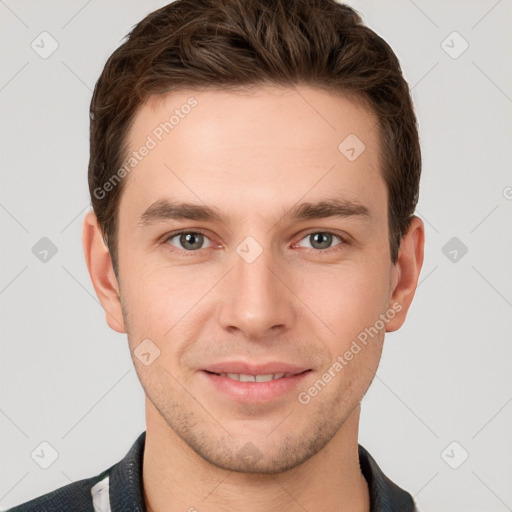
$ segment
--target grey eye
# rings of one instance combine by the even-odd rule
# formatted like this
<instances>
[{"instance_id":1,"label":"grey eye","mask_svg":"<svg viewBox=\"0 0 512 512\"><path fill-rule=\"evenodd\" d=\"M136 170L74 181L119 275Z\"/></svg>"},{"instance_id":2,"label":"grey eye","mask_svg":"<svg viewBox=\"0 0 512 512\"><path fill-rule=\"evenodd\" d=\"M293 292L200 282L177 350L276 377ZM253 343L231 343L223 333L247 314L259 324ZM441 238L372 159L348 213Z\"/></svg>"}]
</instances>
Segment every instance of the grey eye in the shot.
<instances>
[{"instance_id":1,"label":"grey eye","mask_svg":"<svg viewBox=\"0 0 512 512\"><path fill-rule=\"evenodd\" d=\"M187 232L175 235L169 238L169 243L174 246L189 251L194 251L203 248L204 242L209 239L201 233L197 232ZM172 242L177 238L177 244Z\"/></svg>"},{"instance_id":2,"label":"grey eye","mask_svg":"<svg viewBox=\"0 0 512 512\"><path fill-rule=\"evenodd\" d=\"M303 239L301 240L301 244L304 240L309 241L310 245L305 247L312 247L310 248L321 250L330 248L334 240L337 239L341 242L342 241L340 237L331 233L327 232L316 232L308 235Z\"/></svg>"}]
</instances>

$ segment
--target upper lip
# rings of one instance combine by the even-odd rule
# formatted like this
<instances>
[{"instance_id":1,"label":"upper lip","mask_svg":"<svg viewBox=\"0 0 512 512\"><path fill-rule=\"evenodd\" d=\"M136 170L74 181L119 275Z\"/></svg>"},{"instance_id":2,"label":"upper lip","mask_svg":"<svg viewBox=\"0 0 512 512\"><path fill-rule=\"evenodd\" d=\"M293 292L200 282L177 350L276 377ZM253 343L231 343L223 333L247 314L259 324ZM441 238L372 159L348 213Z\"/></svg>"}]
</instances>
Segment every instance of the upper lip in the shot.
<instances>
[{"instance_id":1,"label":"upper lip","mask_svg":"<svg viewBox=\"0 0 512 512\"><path fill-rule=\"evenodd\" d=\"M256 364L252 364L241 361L232 361L208 365L204 370L215 373L226 373L250 375L263 375L284 373L295 374L303 373L305 371L309 370L309 368L284 362L276 362L278 361Z\"/></svg>"}]
</instances>

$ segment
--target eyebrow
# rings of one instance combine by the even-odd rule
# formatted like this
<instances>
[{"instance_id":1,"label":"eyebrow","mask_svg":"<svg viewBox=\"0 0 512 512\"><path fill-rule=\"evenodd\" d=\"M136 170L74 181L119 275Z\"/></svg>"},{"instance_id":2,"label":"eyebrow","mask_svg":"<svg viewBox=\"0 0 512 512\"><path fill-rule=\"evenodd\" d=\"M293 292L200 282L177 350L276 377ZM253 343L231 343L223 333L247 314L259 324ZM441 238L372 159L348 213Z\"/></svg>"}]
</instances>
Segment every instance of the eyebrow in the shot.
<instances>
[{"instance_id":1,"label":"eyebrow","mask_svg":"<svg viewBox=\"0 0 512 512\"><path fill-rule=\"evenodd\" d=\"M315 203L306 202L295 205L284 215L284 218L289 218L299 220L304 220L325 218L332 217L344 218L351 217L360 217L368 220L372 219L372 215L369 209L365 206L353 200L337 198L333 198Z\"/></svg>"},{"instance_id":2,"label":"eyebrow","mask_svg":"<svg viewBox=\"0 0 512 512\"><path fill-rule=\"evenodd\" d=\"M164 220L171 219L182 219L208 221L222 221L222 217L218 211L214 208L201 205L183 202L174 202L167 199L159 199L145 210L139 217L138 225L142 226Z\"/></svg>"},{"instance_id":3,"label":"eyebrow","mask_svg":"<svg viewBox=\"0 0 512 512\"><path fill-rule=\"evenodd\" d=\"M139 217L138 225L143 226L170 219L183 220L216 221L225 223L224 217L217 208L192 203L171 201L167 199L159 199L145 210ZM333 198L314 203L308 202L297 204L286 210L281 219L291 219L301 221L315 219L334 217L340 218L357 217L367 220L371 220L373 216L367 207L353 200L338 198Z\"/></svg>"}]
</instances>

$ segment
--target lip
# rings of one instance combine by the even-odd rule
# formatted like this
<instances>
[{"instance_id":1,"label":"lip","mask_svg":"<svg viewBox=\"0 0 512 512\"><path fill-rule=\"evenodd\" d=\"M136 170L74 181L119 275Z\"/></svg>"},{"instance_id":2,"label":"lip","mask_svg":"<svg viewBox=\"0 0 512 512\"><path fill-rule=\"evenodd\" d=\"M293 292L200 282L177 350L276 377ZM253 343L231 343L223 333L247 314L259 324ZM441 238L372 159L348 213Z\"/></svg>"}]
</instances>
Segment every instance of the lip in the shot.
<instances>
[{"instance_id":1,"label":"lip","mask_svg":"<svg viewBox=\"0 0 512 512\"><path fill-rule=\"evenodd\" d=\"M299 373L297 373L274 380L265 382L248 382L233 380L226 376L223 376L203 370L198 373L204 377L209 391L213 391L227 397L232 401L239 403L263 404L275 401L283 397L288 395L298 388L299 384L313 372L309 369ZM263 375L267 373L284 373L264 370L263 373L255 372L252 368L251 372L247 370L238 372L225 372L228 373L245 373L253 375ZM283 369L286 367L282 366L278 369Z\"/></svg>"},{"instance_id":2,"label":"lip","mask_svg":"<svg viewBox=\"0 0 512 512\"><path fill-rule=\"evenodd\" d=\"M278 361L257 364L253 364L241 361L233 361L231 362L224 362L210 365L202 370L218 374L223 373L231 373L251 375L260 375L284 373L296 375L310 369L310 368L283 362L276 362Z\"/></svg>"}]
</instances>

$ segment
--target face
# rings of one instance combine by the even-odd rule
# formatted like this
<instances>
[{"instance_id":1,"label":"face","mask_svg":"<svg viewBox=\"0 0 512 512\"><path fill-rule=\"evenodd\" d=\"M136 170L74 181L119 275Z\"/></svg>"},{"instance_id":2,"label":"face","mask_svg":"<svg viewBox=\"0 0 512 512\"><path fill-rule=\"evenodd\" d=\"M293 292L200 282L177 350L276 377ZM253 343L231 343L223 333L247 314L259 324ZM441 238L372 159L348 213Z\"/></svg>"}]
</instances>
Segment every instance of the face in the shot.
<instances>
[{"instance_id":1,"label":"face","mask_svg":"<svg viewBox=\"0 0 512 512\"><path fill-rule=\"evenodd\" d=\"M307 87L293 88L263 87L248 92L182 91L151 98L139 109L129 135L130 153L146 145L149 149L128 174L119 207L119 279L123 321L111 326L128 334L134 364L148 400L147 421L164 423L205 460L224 469L246 472L277 472L297 466L321 450L356 411L376 372L385 332L398 328L412 296L401 302L396 290L400 272L390 261L387 218L387 190L380 171L377 120L372 113L351 99ZM172 127L163 124L175 111Z\"/></svg>"}]
</instances>

